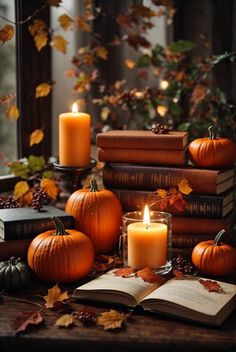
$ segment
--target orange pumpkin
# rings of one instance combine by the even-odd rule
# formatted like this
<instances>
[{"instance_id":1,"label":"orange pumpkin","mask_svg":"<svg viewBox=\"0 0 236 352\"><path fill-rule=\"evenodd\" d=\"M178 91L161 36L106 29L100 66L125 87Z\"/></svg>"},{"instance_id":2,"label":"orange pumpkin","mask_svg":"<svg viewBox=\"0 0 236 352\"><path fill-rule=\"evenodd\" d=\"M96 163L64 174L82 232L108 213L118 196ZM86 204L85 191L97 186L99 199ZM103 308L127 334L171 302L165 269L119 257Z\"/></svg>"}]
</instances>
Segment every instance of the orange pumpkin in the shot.
<instances>
[{"instance_id":1,"label":"orange pumpkin","mask_svg":"<svg viewBox=\"0 0 236 352\"><path fill-rule=\"evenodd\" d=\"M65 230L62 222L58 218L54 217L52 219L54 222L56 230L50 230L40 234L34 238L29 247L28 252L28 264L32 270L41 280L49 282L61 282L66 283L78 280L86 276L92 268L94 260L94 249L91 240L85 235L77 230L69 229Z\"/></svg>"},{"instance_id":2,"label":"orange pumpkin","mask_svg":"<svg viewBox=\"0 0 236 352\"><path fill-rule=\"evenodd\" d=\"M214 127L210 126L208 129L210 137L204 138L199 138L191 142L188 149L188 152L190 159L195 166L204 167L214 168L221 167L229 167L233 166L236 156L236 146L233 142L226 138L217 138L215 135Z\"/></svg>"},{"instance_id":3,"label":"orange pumpkin","mask_svg":"<svg viewBox=\"0 0 236 352\"><path fill-rule=\"evenodd\" d=\"M221 276L230 274L236 267L236 251L234 247L228 244L222 243L219 242L221 237L226 230L221 230L216 236L214 240L209 240L198 243L194 248L192 252L192 261L196 268L201 272L208 275L217 276Z\"/></svg>"},{"instance_id":4,"label":"orange pumpkin","mask_svg":"<svg viewBox=\"0 0 236 352\"><path fill-rule=\"evenodd\" d=\"M105 189L98 190L97 184L95 179L90 180L90 189L81 189L74 192L68 199L65 210L75 218L75 227L86 234L92 241L94 245L96 253L106 253L112 250L117 246L122 224L122 209L119 200L114 193Z\"/></svg>"}]
</instances>

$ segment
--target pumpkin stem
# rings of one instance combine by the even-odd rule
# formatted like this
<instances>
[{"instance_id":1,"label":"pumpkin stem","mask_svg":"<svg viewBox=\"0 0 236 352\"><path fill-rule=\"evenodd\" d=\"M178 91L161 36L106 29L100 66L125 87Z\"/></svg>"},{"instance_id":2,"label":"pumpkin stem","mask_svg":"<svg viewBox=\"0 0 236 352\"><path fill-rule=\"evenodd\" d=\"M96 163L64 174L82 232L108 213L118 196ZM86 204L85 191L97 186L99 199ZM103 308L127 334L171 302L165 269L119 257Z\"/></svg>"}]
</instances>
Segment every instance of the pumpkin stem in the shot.
<instances>
[{"instance_id":1,"label":"pumpkin stem","mask_svg":"<svg viewBox=\"0 0 236 352\"><path fill-rule=\"evenodd\" d=\"M64 225L60 219L54 216L52 218L51 216L52 222L53 220L55 226L55 230L56 230L54 234L55 236L60 235L68 235L68 234L65 230L65 229Z\"/></svg>"},{"instance_id":2,"label":"pumpkin stem","mask_svg":"<svg viewBox=\"0 0 236 352\"><path fill-rule=\"evenodd\" d=\"M210 140L216 139L215 129L214 126L213 127L212 125L208 127L209 136Z\"/></svg>"},{"instance_id":3,"label":"pumpkin stem","mask_svg":"<svg viewBox=\"0 0 236 352\"><path fill-rule=\"evenodd\" d=\"M97 192L98 190L98 188L97 183L95 179L90 179L90 192Z\"/></svg>"},{"instance_id":4,"label":"pumpkin stem","mask_svg":"<svg viewBox=\"0 0 236 352\"><path fill-rule=\"evenodd\" d=\"M219 244L219 242L222 236L226 231L227 230L221 229L223 230L219 231L215 237L213 246L218 246Z\"/></svg>"}]
</instances>

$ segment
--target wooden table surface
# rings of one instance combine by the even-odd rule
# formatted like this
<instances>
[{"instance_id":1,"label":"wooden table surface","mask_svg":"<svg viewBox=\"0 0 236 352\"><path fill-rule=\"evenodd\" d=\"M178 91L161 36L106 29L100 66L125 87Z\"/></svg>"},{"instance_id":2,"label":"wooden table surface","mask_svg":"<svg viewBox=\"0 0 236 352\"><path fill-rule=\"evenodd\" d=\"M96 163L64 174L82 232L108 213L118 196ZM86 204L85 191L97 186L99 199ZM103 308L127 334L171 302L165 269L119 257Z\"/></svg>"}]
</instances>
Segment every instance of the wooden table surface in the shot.
<instances>
[{"instance_id":1,"label":"wooden table surface","mask_svg":"<svg viewBox=\"0 0 236 352\"><path fill-rule=\"evenodd\" d=\"M56 320L62 313L48 309L43 311L44 320L40 325L31 327L24 332L15 335L10 325L11 319L15 317L18 312L37 310L37 306L7 298L3 298L0 303L0 352L16 352L20 351L45 352L72 352L76 351L80 352L101 351L123 352L156 351L194 351L201 352L201 349L205 351L236 351L236 310L228 317L221 327L213 328L206 327L173 318L163 317L159 315L143 314L140 312L134 313L121 330L113 331L104 331L101 326L84 327L79 321L76 321L76 325L70 328L59 328L54 325ZM44 302L40 296L47 294L47 289L53 285L47 286L35 281L31 287L14 297L16 297L38 302L42 304ZM76 301L70 304L73 310L80 310L83 306ZM97 312L107 311L110 307L102 305L93 308ZM69 289L68 293L72 293L74 289L77 285L68 287L60 285L61 290Z\"/></svg>"}]
</instances>

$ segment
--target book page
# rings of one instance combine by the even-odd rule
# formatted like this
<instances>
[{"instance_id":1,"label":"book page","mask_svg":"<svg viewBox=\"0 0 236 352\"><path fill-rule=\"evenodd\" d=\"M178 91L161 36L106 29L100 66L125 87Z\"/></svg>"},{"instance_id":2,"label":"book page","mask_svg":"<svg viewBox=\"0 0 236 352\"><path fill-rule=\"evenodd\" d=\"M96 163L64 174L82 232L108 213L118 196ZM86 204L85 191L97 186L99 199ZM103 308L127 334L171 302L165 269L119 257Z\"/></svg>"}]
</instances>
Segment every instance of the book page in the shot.
<instances>
[{"instance_id":1,"label":"book page","mask_svg":"<svg viewBox=\"0 0 236 352\"><path fill-rule=\"evenodd\" d=\"M147 300L162 300L176 304L204 314L210 315L214 316L236 293L236 285L226 284L228 283L219 282L225 293L208 292L198 281L199 278L187 278L185 279L174 279L170 280L165 284L147 296L143 301L144 302Z\"/></svg>"},{"instance_id":2,"label":"book page","mask_svg":"<svg viewBox=\"0 0 236 352\"><path fill-rule=\"evenodd\" d=\"M77 288L74 292L74 296L85 299L91 299L101 301L106 301L134 306L142 299L147 295L158 287L158 284L152 284L145 282L140 278L134 277L125 278L117 276L113 273L114 269L101 276Z\"/></svg>"}]
</instances>

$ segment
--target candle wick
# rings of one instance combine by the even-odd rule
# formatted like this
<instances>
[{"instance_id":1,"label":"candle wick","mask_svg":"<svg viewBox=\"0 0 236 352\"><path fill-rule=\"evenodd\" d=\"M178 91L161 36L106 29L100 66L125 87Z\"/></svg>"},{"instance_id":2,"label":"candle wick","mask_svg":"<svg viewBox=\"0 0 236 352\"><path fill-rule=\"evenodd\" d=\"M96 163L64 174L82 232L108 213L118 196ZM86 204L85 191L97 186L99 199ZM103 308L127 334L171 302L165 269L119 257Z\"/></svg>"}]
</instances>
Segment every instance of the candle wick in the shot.
<instances>
[{"instance_id":1,"label":"candle wick","mask_svg":"<svg viewBox=\"0 0 236 352\"><path fill-rule=\"evenodd\" d=\"M150 226L150 225L149 223L146 227L146 230L148 230Z\"/></svg>"}]
</instances>

